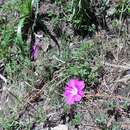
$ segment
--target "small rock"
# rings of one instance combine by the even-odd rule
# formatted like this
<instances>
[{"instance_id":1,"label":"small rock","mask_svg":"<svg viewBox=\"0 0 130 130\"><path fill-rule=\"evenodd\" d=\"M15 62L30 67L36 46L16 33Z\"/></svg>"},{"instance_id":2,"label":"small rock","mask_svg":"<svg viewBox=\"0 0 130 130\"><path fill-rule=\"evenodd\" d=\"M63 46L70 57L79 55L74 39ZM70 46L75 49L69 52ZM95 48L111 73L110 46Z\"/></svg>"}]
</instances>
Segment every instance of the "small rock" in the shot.
<instances>
[{"instance_id":1,"label":"small rock","mask_svg":"<svg viewBox=\"0 0 130 130\"><path fill-rule=\"evenodd\" d=\"M68 126L66 125L59 125L55 127L50 130L68 130Z\"/></svg>"}]
</instances>

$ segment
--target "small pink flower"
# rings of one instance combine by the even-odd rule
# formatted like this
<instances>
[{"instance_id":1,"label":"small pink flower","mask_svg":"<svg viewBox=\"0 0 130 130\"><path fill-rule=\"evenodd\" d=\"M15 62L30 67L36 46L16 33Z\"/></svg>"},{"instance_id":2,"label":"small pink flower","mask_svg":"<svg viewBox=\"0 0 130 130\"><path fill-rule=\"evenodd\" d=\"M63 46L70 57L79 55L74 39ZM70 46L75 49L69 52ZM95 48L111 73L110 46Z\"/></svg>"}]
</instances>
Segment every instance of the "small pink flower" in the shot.
<instances>
[{"instance_id":1,"label":"small pink flower","mask_svg":"<svg viewBox=\"0 0 130 130\"><path fill-rule=\"evenodd\" d=\"M85 85L84 81L76 79L71 79L66 86L64 94L65 100L65 102L69 105L76 103L74 102L79 102L82 98L84 95L84 91L83 90L85 86Z\"/></svg>"},{"instance_id":2,"label":"small pink flower","mask_svg":"<svg viewBox=\"0 0 130 130\"><path fill-rule=\"evenodd\" d=\"M34 46L33 44L32 51L32 59L35 60L36 60L38 56L38 52L40 47L39 46L35 44Z\"/></svg>"}]
</instances>

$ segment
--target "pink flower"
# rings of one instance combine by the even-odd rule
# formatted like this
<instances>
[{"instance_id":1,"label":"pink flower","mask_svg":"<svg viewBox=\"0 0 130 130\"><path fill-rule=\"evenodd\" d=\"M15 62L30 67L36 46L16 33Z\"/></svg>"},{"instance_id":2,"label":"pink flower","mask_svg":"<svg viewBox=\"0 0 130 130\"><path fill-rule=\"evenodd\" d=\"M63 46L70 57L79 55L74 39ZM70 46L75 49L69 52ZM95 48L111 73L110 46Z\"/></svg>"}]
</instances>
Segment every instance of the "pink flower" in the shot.
<instances>
[{"instance_id":1,"label":"pink flower","mask_svg":"<svg viewBox=\"0 0 130 130\"><path fill-rule=\"evenodd\" d=\"M74 102L79 102L82 98L84 95L84 91L83 90L85 86L85 85L84 81L76 79L71 79L66 86L64 94L65 100L65 102L69 105L76 103Z\"/></svg>"},{"instance_id":2,"label":"pink flower","mask_svg":"<svg viewBox=\"0 0 130 130\"><path fill-rule=\"evenodd\" d=\"M35 60L37 59L38 55L39 46L35 44L34 46L33 44L32 51L32 59Z\"/></svg>"}]
</instances>

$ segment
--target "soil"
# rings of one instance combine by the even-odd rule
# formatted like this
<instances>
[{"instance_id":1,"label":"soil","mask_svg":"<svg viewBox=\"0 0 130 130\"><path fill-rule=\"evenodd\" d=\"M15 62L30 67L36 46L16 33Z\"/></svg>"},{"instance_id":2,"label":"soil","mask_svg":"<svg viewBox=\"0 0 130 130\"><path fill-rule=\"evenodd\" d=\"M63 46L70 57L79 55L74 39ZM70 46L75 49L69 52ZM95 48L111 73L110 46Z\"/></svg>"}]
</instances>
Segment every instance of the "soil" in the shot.
<instances>
[{"instance_id":1,"label":"soil","mask_svg":"<svg viewBox=\"0 0 130 130\"><path fill-rule=\"evenodd\" d=\"M28 122L32 122L32 126L31 130L50 130L60 124L64 124L70 128L67 130L102 130L102 125L97 124L96 120L99 115L107 114L107 126L108 128L112 126L113 122L119 124L123 130L130 130L130 105L128 108L124 108L123 105L126 101L130 102L130 92L129 79L130 71L129 69L130 55L129 51L130 47L129 41L125 39L117 37L118 36L108 34L108 31L102 31L95 36L91 38L87 36L84 39L80 36L75 36L71 25L63 21L59 26L58 30L55 30L51 20L45 19L45 23L51 33L57 40L59 45L61 43L60 32L61 32L71 39L69 49L74 50L79 47L79 43L82 41L87 41L92 40L93 42L97 41L103 45L102 52L103 50L102 67L101 72L99 78L101 83L96 87L97 93L92 88L90 95L92 96L87 95L83 100L84 102L79 103L74 111L70 109L71 112L65 113L63 107L64 109L64 104L58 104L54 106L49 102L53 102L53 98L45 95L48 95L48 90L45 91L46 87L45 79L41 78L45 75L46 72L51 73L50 80L55 77L56 70L50 70L44 63L45 59L49 63L55 64L55 60L51 59L47 60L48 56L54 56L55 52L58 52L58 48L56 44L53 39L49 39L43 34L41 38L37 37L36 40L40 47L40 49L37 60L33 63L35 70L34 74L32 69L24 73L28 74L33 73L36 78L33 82L33 88L30 92L28 85L23 81L17 81L11 85L13 89L17 85L20 87L19 92L14 90L8 90L5 92L0 93L1 95L1 110L6 116L10 116L9 110L16 104L21 101L14 96L14 92L21 96L23 101L19 107L17 118L18 121L24 123ZM57 16L64 10L58 7L53 3L46 0L40 2L40 15L46 16L48 10L54 12ZM37 122L35 121L37 112L39 111L39 107L45 118L43 121ZM80 113L81 120L79 125L73 125L72 122L76 113ZM0 79L0 89L6 87L8 88L8 84L3 83ZM112 107L108 106L109 102L116 103ZM36 33L39 36L44 33L41 30ZM0 63L0 75L3 71L2 66ZM4 0L0 0L0 4L3 4Z\"/></svg>"}]
</instances>

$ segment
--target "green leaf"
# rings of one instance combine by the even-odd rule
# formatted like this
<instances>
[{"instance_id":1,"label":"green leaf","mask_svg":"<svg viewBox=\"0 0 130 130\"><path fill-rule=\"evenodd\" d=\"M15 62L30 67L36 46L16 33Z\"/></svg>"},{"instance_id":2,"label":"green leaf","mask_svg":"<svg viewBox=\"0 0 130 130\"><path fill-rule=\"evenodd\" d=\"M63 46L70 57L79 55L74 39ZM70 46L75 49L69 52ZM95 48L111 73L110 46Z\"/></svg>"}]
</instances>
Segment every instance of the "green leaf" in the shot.
<instances>
[{"instance_id":1,"label":"green leaf","mask_svg":"<svg viewBox=\"0 0 130 130\"><path fill-rule=\"evenodd\" d=\"M20 13L22 17L27 16L29 16L32 11L33 3L34 5L34 0L24 0L26 1L22 1L22 3L20 7Z\"/></svg>"},{"instance_id":2,"label":"green leaf","mask_svg":"<svg viewBox=\"0 0 130 130\"><path fill-rule=\"evenodd\" d=\"M128 13L130 13L130 8L128 8Z\"/></svg>"},{"instance_id":3,"label":"green leaf","mask_svg":"<svg viewBox=\"0 0 130 130\"><path fill-rule=\"evenodd\" d=\"M72 119L72 124L77 125L79 125L81 122L81 117L80 113L77 113L74 117L73 121Z\"/></svg>"},{"instance_id":4,"label":"green leaf","mask_svg":"<svg viewBox=\"0 0 130 130\"><path fill-rule=\"evenodd\" d=\"M22 36L22 29L24 25L25 18L26 17L22 18L19 22L17 30L17 37L20 42L22 42L23 41Z\"/></svg>"}]
</instances>

